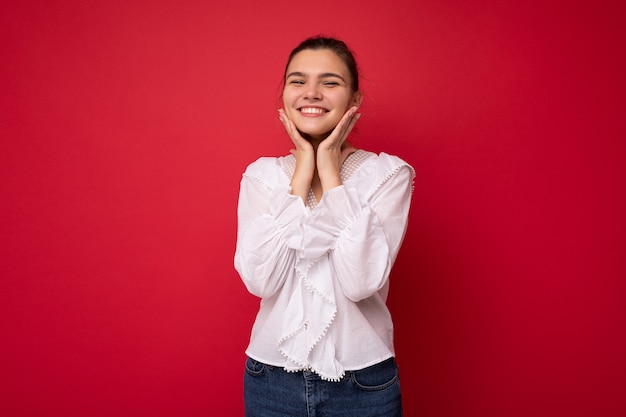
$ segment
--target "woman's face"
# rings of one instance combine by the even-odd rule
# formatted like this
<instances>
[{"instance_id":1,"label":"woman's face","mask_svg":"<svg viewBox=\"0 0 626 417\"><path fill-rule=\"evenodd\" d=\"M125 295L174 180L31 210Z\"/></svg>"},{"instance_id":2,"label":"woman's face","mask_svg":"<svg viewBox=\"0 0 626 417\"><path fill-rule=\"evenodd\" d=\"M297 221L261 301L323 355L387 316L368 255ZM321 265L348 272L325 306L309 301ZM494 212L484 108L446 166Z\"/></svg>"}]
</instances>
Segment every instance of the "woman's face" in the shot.
<instances>
[{"instance_id":1,"label":"woman's face","mask_svg":"<svg viewBox=\"0 0 626 417\"><path fill-rule=\"evenodd\" d=\"M355 105L359 106L361 99L361 92L352 92L351 83L351 76L347 67L339 56L330 50L304 50L296 54L288 65L283 93L283 101L285 113L294 123L300 132L310 139L321 140L328 136L349 108Z\"/></svg>"}]
</instances>

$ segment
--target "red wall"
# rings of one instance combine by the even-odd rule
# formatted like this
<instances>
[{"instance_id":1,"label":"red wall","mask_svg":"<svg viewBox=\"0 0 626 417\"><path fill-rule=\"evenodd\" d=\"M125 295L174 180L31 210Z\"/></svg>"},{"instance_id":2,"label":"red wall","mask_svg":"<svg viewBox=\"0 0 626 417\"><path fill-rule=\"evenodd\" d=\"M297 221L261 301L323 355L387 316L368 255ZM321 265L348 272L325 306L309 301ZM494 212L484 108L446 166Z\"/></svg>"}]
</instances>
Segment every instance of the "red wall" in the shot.
<instances>
[{"instance_id":1,"label":"red wall","mask_svg":"<svg viewBox=\"0 0 626 417\"><path fill-rule=\"evenodd\" d=\"M1 416L241 416L243 356L258 300L247 293L232 266L236 227L236 200L241 172L257 156L285 154L291 148L274 111L286 53L304 37L321 32L344 38L356 50L363 70L366 99L355 142L360 147L398 154L416 166L417 178L409 231L392 276L390 307L395 316L406 416L514 417L519 416L622 416L626 414L626 282L626 176L624 11L618 2L599 1L576 7L569 2L431 1L319 1L314 3L235 1L12 1L0 5L0 382Z\"/></svg>"}]
</instances>

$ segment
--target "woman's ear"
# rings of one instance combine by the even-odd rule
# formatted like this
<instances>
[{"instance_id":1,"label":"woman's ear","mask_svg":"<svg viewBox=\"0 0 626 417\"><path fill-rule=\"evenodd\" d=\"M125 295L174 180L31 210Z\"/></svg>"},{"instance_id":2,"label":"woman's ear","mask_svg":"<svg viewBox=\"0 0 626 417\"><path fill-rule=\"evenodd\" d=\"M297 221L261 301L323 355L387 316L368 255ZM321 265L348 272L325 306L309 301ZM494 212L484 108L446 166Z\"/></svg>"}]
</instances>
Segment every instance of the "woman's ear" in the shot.
<instances>
[{"instance_id":1,"label":"woman's ear","mask_svg":"<svg viewBox=\"0 0 626 417\"><path fill-rule=\"evenodd\" d=\"M359 90L354 94L353 101L352 105L355 106L360 107L363 97L363 93Z\"/></svg>"}]
</instances>

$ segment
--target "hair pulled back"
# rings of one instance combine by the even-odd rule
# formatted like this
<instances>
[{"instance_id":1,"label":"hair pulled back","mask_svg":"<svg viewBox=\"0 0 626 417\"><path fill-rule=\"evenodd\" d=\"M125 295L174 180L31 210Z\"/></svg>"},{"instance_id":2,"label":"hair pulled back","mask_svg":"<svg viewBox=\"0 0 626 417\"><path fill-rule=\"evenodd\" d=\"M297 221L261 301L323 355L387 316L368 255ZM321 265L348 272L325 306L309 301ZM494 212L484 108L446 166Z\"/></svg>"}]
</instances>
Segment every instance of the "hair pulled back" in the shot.
<instances>
[{"instance_id":1,"label":"hair pulled back","mask_svg":"<svg viewBox=\"0 0 626 417\"><path fill-rule=\"evenodd\" d=\"M357 92L359 89L359 80L358 67L353 53L347 45L342 41L335 38L320 36L315 36L307 39L302 42L295 48L290 53L285 70L284 76L286 76L288 67L295 56L300 52L306 50L329 50L335 53L345 64L351 76L351 81L350 85L353 92Z\"/></svg>"}]
</instances>

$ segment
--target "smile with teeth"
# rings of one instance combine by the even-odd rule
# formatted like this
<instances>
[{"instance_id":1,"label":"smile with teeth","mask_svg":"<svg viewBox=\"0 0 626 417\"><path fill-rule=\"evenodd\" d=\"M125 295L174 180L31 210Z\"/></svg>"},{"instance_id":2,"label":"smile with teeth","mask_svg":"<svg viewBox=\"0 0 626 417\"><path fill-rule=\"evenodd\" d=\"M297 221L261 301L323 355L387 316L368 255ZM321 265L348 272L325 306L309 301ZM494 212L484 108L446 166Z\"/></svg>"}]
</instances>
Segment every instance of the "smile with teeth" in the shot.
<instances>
[{"instance_id":1,"label":"smile with teeth","mask_svg":"<svg viewBox=\"0 0 626 417\"><path fill-rule=\"evenodd\" d=\"M319 115L323 114L327 111L325 109L317 107L303 107L299 109L300 112L304 114Z\"/></svg>"}]
</instances>

